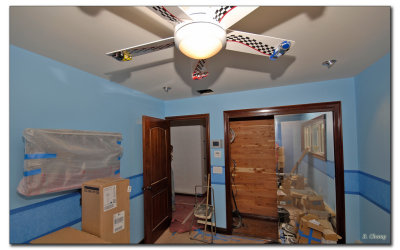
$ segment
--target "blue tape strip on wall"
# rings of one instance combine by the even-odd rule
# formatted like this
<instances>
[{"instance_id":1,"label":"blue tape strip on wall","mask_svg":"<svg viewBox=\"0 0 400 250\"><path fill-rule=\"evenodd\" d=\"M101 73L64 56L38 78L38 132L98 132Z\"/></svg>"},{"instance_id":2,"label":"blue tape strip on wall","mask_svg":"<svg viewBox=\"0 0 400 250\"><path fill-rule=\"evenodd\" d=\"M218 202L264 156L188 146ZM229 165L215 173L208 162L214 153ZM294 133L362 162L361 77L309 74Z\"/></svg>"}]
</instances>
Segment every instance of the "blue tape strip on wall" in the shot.
<instances>
[{"instance_id":1,"label":"blue tape strip on wall","mask_svg":"<svg viewBox=\"0 0 400 250\"><path fill-rule=\"evenodd\" d=\"M32 159L41 159L52 158L56 158L57 154L41 153L39 154L25 154L24 160L25 158L25 160Z\"/></svg>"},{"instance_id":2,"label":"blue tape strip on wall","mask_svg":"<svg viewBox=\"0 0 400 250\"><path fill-rule=\"evenodd\" d=\"M29 176L36 175L41 173L41 169L34 169L36 170L24 171L23 175L25 176Z\"/></svg>"},{"instance_id":3,"label":"blue tape strip on wall","mask_svg":"<svg viewBox=\"0 0 400 250\"><path fill-rule=\"evenodd\" d=\"M121 142L122 141L117 141L117 145L118 143L120 146Z\"/></svg>"},{"instance_id":4,"label":"blue tape strip on wall","mask_svg":"<svg viewBox=\"0 0 400 250\"><path fill-rule=\"evenodd\" d=\"M113 173L116 175L120 173L120 169L118 169Z\"/></svg>"}]
</instances>

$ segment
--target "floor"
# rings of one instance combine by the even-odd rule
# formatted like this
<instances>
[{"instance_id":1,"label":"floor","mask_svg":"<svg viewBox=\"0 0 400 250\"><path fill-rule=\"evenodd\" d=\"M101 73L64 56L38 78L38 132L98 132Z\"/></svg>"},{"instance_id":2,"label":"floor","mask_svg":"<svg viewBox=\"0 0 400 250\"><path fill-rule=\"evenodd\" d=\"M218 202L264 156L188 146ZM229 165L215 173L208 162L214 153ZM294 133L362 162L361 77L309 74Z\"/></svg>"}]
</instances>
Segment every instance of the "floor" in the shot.
<instances>
[{"instance_id":1,"label":"floor","mask_svg":"<svg viewBox=\"0 0 400 250\"><path fill-rule=\"evenodd\" d=\"M175 194L175 211L173 211L171 225L154 244L206 244L211 243L211 235L208 231L204 233L202 225L195 223L192 224L194 216L193 211L195 203L195 196ZM274 243L278 236L277 231L278 227L276 223L267 222L259 220L244 218L243 221L243 227L234 231L232 235L216 234L213 238L213 244L265 244ZM263 227L263 231L259 229Z\"/></svg>"},{"instance_id":2,"label":"floor","mask_svg":"<svg viewBox=\"0 0 400 250\"><path fill-rule=\"evenodd\" d=\"M171 244L184 244L188 245L195 244L210 244L211 242L210 232L205 233L199 229L192 231L192 233L188 232L182 233L175 233L177 232L172 233L168 228L154 244L164 244L162 245ZM213 238L213 244L247 244L245 245L254 244L266 244L270 243L270 241L263 239L233 235L216 234Z\"/></svg>"},{"instance_id":3,"label":"floor","mask_svg":"<svg viewBox=\"0 0 400 250\"><path fill-rule=\"evenodd\" d=\"M278 241L278 222L251 218L243 217L242 220L242 227L241 227L237 229L233 229L233 234L235 235L239 235L256 237L266 239L268 239L272 241Z\"/></svg>"},{"instance_id":4,"label":"floor","mask_svg":"<svg viewBox=\"0 0 400 250\"><path fill-rule=\"evenodd\" d=\"M175 209L172 214L171 224L169 229L171 233L180 233L189 232L191 228L194 230L202 227L198 224L194 220L193 222L194 217L194 213L195 197L190 195L185 195L175 194Z\"/></svg>"}]
</instances>

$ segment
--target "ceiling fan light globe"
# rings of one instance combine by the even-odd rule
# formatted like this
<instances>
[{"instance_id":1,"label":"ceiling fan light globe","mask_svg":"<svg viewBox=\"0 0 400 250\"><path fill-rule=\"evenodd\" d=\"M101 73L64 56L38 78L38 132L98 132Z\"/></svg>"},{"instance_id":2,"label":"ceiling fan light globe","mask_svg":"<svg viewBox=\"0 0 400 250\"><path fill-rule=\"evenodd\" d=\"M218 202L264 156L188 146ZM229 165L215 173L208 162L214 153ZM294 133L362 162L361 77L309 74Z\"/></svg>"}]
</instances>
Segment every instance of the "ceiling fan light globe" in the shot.
<instances>
[{"instance_id":1,"label":"ceiling fan light globe","mask_svg":"<svg viewBox=\"0 0 400 250\"><path fill-rule=\"evenodd\" d=\"M211 57L218 53L221 49L225 47L226 43L226 34L225 30L217 23L208 22L200 21L196 21L192 22L184 23L177 26L175 32L175 44L178 49L184 54L189 57L195 59L206 59Z\"/></svg>"}]
</instances>

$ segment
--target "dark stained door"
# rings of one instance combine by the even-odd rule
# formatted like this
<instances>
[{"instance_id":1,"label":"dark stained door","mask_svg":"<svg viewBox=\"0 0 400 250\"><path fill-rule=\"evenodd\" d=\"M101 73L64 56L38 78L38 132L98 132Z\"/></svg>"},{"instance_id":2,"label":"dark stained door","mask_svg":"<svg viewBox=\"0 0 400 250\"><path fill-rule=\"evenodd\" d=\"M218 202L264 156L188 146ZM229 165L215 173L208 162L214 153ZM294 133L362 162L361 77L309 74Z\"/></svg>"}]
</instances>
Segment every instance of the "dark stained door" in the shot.
<instances>
[{"instance_id":1,"label":"dark stained door","mask_svg":"<svg viewBox=\"0 0 400 250\"><path fill-rule=\"evenodd\" d=\"M144 204L144 215L145 243L150 244L155 242L164 231L168 228L172 218L171 199L171 175L170 138L170 130L169 121L145 116L142 117L143 136L143 182Z\"/></svg>"}]
</instances>

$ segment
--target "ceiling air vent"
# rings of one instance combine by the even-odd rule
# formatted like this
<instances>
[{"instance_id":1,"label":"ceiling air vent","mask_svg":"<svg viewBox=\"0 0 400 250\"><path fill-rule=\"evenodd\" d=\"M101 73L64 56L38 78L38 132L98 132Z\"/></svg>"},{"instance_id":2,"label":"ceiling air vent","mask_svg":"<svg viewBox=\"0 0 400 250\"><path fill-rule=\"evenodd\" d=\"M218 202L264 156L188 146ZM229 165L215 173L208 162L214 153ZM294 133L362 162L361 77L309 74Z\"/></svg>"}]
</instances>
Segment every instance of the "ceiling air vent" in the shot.
<instances>
[{"instance_id":1,"label":"ceiling air vent","mask_svg":"<svg viewBox=\"0 0 400 250\"><path fill-rule=\"evenodd\" d=\"M213 93L213 90L209 89L204 89L202 90L197 90L198 93L202 95L204 94L208 94Z\"/></svg>"}]
</instances>

